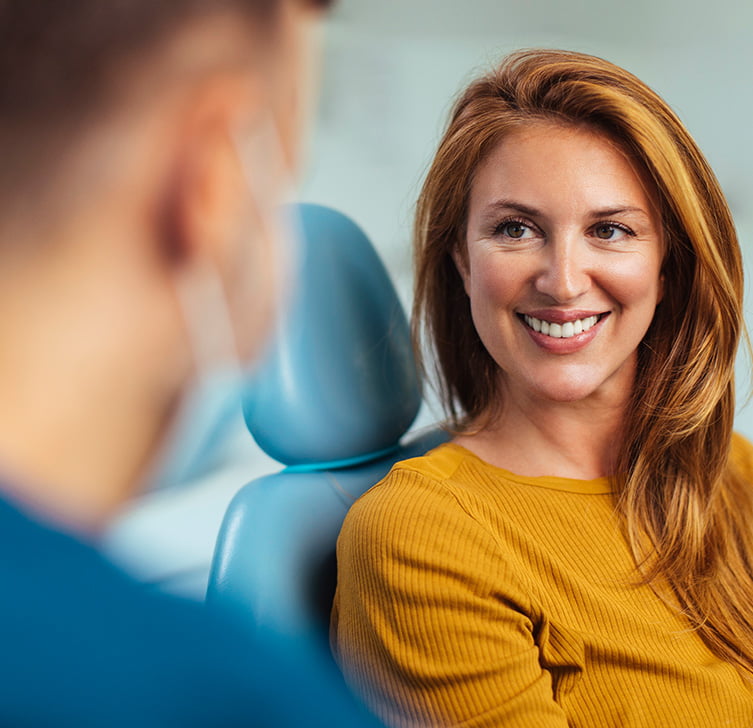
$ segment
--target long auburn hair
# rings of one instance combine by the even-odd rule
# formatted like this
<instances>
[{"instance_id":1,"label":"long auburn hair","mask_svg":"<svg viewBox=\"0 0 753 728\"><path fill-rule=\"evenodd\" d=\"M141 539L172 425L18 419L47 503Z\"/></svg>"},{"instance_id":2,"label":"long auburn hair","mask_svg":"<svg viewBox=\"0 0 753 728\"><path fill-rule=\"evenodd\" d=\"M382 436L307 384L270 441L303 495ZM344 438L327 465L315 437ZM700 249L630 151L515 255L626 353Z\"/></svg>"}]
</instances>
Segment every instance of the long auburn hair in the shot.
<instances>
[{"instance_id":1,"label":"long auburn hair","mask_svg":"<svg viewBox=\"0 0 753 728\"><path fill-rule=\"evenodd\" d=\"M413 315L414 339L419 358L424 337L435 355L440 392L452 426L461 429L483 421L499 403L498 366L485 349L473 325L469 302L452 256L464 244L469 194L476 169L509 130L531 121L542 120L594 129L619 145L652 184L662 221L665 247L663 300L638 351L638 376L625 419L615 478L624 530L644 580L677 605L714 654L751 674L753 667L753 485L743 480L730 456L734 408L734 366L739 340L744 331L742 312L743 279L741 255L731 214L714 174L689 133L669 106L638 78L605 60L579 53L553 50L526 50L507 56L495 70L472 83L458 99L418 200L415 228L416 285Z\"/></svg>"}]
</instances>

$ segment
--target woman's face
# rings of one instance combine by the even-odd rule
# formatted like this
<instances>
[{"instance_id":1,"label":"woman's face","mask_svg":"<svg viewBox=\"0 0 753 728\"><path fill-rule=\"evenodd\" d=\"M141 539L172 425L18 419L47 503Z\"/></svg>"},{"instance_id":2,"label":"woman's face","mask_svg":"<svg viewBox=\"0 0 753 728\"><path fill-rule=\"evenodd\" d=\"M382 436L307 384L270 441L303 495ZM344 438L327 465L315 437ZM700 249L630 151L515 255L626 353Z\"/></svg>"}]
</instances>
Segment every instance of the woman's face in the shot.
<instances>
[{"instance_id":1,"label":"woman's face","mask_svg":"<svg viewBox=\"0 0 753 728\"><path fill-rule=\"evenodd\" d=\"M538 122L507 135L477 170L470 195L466 256L459 252L455 258L470 300L474 324L485 347L499 366L506 393L568 403L603 396L610 402L622 402L631 390L635 373L637 348L649 327L662 294L663 245L659 217L638 174L621 151L597 132Z\"/></svg>"}]
</instances>

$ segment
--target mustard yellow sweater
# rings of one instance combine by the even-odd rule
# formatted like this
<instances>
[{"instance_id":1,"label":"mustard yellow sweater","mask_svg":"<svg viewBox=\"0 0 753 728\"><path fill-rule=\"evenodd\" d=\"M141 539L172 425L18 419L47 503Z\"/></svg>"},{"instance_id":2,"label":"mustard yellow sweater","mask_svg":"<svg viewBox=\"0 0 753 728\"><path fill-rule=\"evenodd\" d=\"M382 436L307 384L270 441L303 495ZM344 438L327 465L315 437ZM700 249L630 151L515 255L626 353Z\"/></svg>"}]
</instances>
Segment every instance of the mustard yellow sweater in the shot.
<instances>
[{"instance_id":1,"label":"mustard yellow sweater","mask_svg":"<svg viewBox=\"0 0 753 728\"><path fill-rule=\"evenodd\" d=\"M522 477L489 465L458 445L446 444L423 457L399 463L386 478L353 505L338 542L338 588L333 611L331 636L335 655L349 682L389 725L527 728L608 727L696 728L753 726L753 691L734 668L715 657L681 617L645 586L637 586L635 564L617 523L609 481ZM753 477L751 444L736 437L732 454Z\"/></svg>"}]
</instances>

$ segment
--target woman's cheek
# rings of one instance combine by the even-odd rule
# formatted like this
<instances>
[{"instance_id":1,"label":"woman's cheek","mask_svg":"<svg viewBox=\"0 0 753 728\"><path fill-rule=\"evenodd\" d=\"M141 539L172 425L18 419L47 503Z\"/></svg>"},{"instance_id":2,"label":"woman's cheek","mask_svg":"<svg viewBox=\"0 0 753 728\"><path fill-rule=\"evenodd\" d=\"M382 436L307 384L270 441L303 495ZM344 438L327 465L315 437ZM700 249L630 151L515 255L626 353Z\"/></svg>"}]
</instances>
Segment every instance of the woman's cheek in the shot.
<instances>
[{"instance_id":1,"label":"woman's cheek","mask_svg":"<svg viewBox=\"0 0 753 728\"><path fill-rule=\"evenodd\" d=\"M642 255L636 255L633 259L617 261L602 270L601 285L618 303L625 305L636 305L644 303L651 303L655 305L660 300L660 262L649 259Z\"/></svg>"}]
</instances>

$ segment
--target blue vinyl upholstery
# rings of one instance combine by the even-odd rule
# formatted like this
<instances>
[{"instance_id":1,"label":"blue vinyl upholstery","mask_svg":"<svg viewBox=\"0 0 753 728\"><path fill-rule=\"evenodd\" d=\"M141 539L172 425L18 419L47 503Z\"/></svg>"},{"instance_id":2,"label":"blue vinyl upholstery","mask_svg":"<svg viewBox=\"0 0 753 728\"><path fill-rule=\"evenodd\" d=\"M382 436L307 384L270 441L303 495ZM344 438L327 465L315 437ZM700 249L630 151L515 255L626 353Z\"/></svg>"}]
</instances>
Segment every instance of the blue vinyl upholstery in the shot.
<instances>
[{"instance_id":1,"label":"blue vinyl upholstery","mask_svg":"<svg viewBox=\"0 0 753 728\"><path fill-rule=\"evenodd\" d=\"M207 602L210 607L228 609L253 624L294 636L326 637L335 583L335 543L348 508L363 492L380 480L397 460L420 455L447 438L437 429L406 442L401 440L420 407L421 393L405 315L384 267L363 232L344 215L322 206L300 205L303 239L297 295L275 339L267 361L250 385L243 407L250 433L267 453L287 466L282 472L257 479L242 488L229 506L219 536L209 580Z\"/></svg>"}]
</instances>

